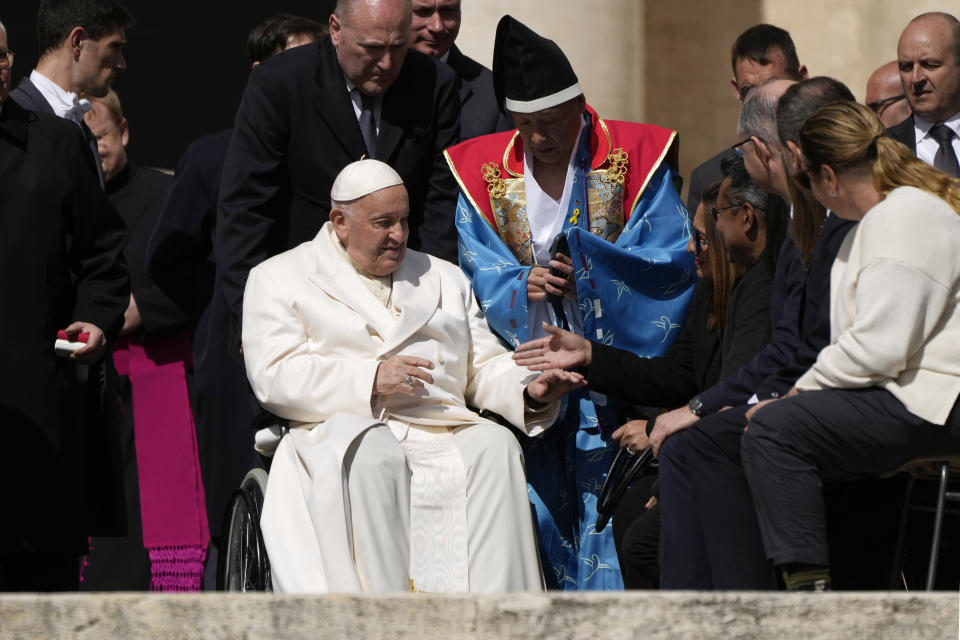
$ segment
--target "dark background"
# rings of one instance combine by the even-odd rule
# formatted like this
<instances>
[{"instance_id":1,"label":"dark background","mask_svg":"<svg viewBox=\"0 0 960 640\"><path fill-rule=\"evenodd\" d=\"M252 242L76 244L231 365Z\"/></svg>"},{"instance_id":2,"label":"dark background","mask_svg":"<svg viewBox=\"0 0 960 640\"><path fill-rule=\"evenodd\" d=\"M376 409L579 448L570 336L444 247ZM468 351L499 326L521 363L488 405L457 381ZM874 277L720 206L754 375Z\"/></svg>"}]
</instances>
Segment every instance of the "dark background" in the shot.
<instances>
[{"instance_id":1,"label":"dark background","mask_svg":"<svg viewBox=\"0 0 960 640\"><path fill-rule=\"evenodd\" d=\"M128 69L120 74L113 87L121 99L131 132L128 152L132 161L140 165L172 169L190 142L202 135L230 128L250 70L245 44L247 34L259 22L276 13L298 14L326 23L335 0L283 0L279 2L223 2L169 0L162 2L127 1L137 23L127 34L128 44L125 51ZM31 72L37 61L35 26L38 0L4 1L0 13L0 19L7 28L9 48L16 52L13 71L14 85Z\"/></svg>"}]
</instances>

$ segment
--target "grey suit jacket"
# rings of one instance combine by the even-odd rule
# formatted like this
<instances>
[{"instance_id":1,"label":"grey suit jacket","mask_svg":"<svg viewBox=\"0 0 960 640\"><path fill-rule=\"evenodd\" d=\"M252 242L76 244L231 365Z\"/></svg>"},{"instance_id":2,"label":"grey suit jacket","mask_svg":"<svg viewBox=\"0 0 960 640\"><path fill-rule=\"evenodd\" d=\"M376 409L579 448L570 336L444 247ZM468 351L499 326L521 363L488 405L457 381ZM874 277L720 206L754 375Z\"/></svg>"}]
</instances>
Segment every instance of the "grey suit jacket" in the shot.
<instances>
[{"instance_id":1,"label":"grey suit jacket","mask_svg":"<svg viewBox=\"0 0 960 640\"><path fill-rule=\"evenodd\" d=\"M11 91L9 97L14 100L24 109L35 112L56 115L52 107L42 94L27 76L23 78L16 88ZM102 189L105 187L105 183L96 139L89 128L85 123L81 123L81 129L86 140L91 153L91 158Z\"/></svg>"}]
</instances>

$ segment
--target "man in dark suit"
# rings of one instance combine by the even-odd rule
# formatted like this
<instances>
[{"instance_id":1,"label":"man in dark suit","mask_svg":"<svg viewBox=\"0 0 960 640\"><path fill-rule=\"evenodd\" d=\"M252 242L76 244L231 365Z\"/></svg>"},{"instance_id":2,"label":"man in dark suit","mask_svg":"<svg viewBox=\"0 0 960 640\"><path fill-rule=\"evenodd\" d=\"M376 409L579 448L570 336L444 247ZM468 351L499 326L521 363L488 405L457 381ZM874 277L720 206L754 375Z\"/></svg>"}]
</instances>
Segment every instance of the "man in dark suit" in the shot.
<instances>
[{"instance_id":1,"label":"man in dark suit","mask_svg":"<svg viewBox=\"0 0 960 640\"><path fill-rule=\"evenodd\" d=\"M260 462L252 446L252 432L244 427L255 419L254 403L248 395L248 384L243 364L237 354L229 352L230 315L219 283L215 283L213 243L222 168L233 129L202 136L189 146L177 166L174 178L146 250L147 272L163 292L196 319L193 337L194 399L193 404L211 539L208 567L216 567L215 555L221 543L221 527L229 500L248 470ZM325 25L301 16L280 14L269 18L252 29L247 38L249 61L254 68L269 58L290 48L310 44L326 35Z\"/></svg>"},{"instance_id":2,"label":"man in dark suit","mask_svg":"<svg viewBox=\"0 0 960 640\"><path fill-rule=\"evenodd\" d=\"M410 3L403 0L343 0L329 19L330 35L320 43L286 51L254 69L237 115L235 128L223 169L215 249L218 276L233 317L241 318L243 291L249 270L266 258L313 238L327 219L331 208L329 190L337 173L346 165L365 156L386 162L402 176L410 197L410 247L452 260L457 256L457 237L454 222L457 188L440 152L458 141L459 106L456 77L448 67L407 47L411 22Z\"/></svg>"},{"instance_id":3,"label":"man in dark suit","mask_svg":"<svg viewBox=\"0 0 960 640\"><path fill-rule=\"evenodd\" d=\"M102 359L108 342L119 331L129 294L128 272L120 251L127 235L122 223L99 187L89 162L88 148L76 126L46 114L30 113L8 98L10 62L5 31L0 24L0 191L0 300L0 428L11 455L5 456L6 472L16 479L16 489L8 493L0 534L0 591L45 591L77 588L79 555L86 551L86 542L101 504L113 499L93 483L104 455L101 425L85 420L91 385L83 385L84 365ZM58 330L89 334L87 345L66 358L55 357L53 345Z\"/></svg>"},{"instance_id":4,"label":"man in dark suit","mask_svg":"<svg viewBox=\"0 0 960 640\"><path fill-rule=\"evenodd\" d=\"M960 22L951 14L932 12L915 17L907 26L901 35L898 45L898 63L902 88L913 114L902 122L888 129L889 135L908 146L919 158L954 177L960 174L957 157L960 152L960 54Z\"/></svg>"},{"instance_id":5,"label":"man in dark suit","mask_svg":"<svg viewBox=\"0 0 960 640\"><path fill-rule=\"evenodd\" d=\"M739 35L732 48L731 59L733 74L730 80L735 98L741 103L752 89L771 79L788 79L798 81L807 79L807 70L799 62L794 44L788 32L773 25L762 24L751 27ZM707 186L722 179L721 159L731 151L726 148L691 171L687 202L688 211L695 211L700 201L702 191Z\"/></svg>"},{"instance_id":6,"label":"man in dark suit","mask_svg":"<svg viewBox=\"0 0 960 640\"><path fill-rule=\"evenodd\" d=\"M513 122L497 103L493 87L492 71L463 54L454 44L459 31L461 19L461 0L412 0L412 20L410 36L410 47L445 62L455 71L461 82L459 95L461 104L460 127L460 141L483 135L514 129Z\"/></svg>"},{"instance_id":7,"label":"man in dark suit","mask_svg":"<svg viewBox=\"0 0 960 640\"><path fill-rule=\"evenodd\" d=\"M10 96L25 109L45 113L50 113L75 122L85 134L102 187L104 182L97 150L97 143L83 120L83 114L89 107L89 102L79 100L78 93L102 98L107 93L118 72L126 68L122 47L126 44L125 30L134 24L132 16L124 6L114 0L44 0L39 7L37 21L38 46L40 57L36 67L28 77L24 77Z\"/></svg>"}]
</instances>

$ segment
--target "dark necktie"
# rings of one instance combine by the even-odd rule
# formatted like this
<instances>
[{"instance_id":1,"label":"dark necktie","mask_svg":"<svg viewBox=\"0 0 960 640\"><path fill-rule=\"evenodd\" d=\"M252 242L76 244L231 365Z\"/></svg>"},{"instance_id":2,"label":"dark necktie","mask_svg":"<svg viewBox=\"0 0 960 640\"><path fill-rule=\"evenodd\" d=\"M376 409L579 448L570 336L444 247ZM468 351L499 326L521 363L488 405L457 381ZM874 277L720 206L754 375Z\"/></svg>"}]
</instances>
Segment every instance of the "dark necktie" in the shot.
<instances>
[{"instance_id":1,"label":"dark necktie","mask_svg":"<svg viewBox=\"0 0 960 640\"><path fill-rule=\"evenodd\" d=\"M952 144L954 133L950 128L943 124L938 124L930 129L930 134L939 144L939 148L934 159L934 167L954 178L960 177L960 166Z\"/></svg>"},{"instance_id":2,"label":"dark necktie","mask_svg":"<svg viewBox=\"0 0 960 640\"><path fill-rule=\"evenodd\" d=\"M377 134L374 113L374 104L375 98L367 95L357 90L361 100L362 109L359 118L359 123L362 135L368 154L369 158L376 158Z\"/></svg>"}]
</instances>

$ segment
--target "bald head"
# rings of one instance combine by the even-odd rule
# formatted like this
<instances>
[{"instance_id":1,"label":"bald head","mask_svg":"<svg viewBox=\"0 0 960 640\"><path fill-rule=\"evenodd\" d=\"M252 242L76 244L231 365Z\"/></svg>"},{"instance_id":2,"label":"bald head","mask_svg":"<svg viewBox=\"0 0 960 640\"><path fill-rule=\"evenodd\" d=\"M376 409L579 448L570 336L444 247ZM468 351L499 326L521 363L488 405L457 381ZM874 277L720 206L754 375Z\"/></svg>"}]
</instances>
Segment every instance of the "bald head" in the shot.
<instances>
[{"instance_id":1,"label":"bald head","mask_svg":"<svg viewBox=\"0 0 960 640\"><path fill-rule=\"evenodd\" d=\"M942 122L960 111L960 22L953 16L939 11L920 15L909 23L901 35L898 45L897 63L903 91L914 114L926 121L935 123Z\"/></svg>"},{"instance_id":2,"label":"bald head","mask_svg":"<svg viewBox=\"0 0 960 640\"><path fill-rule=\"evenodd\" d=\"M892 61L883 65L873 72L867 81L865 103L877 114L884 126L889 128L905 120L911 113L910 108L905 96L901 82L897 61Z\"/></svg>"}]
</instances>

